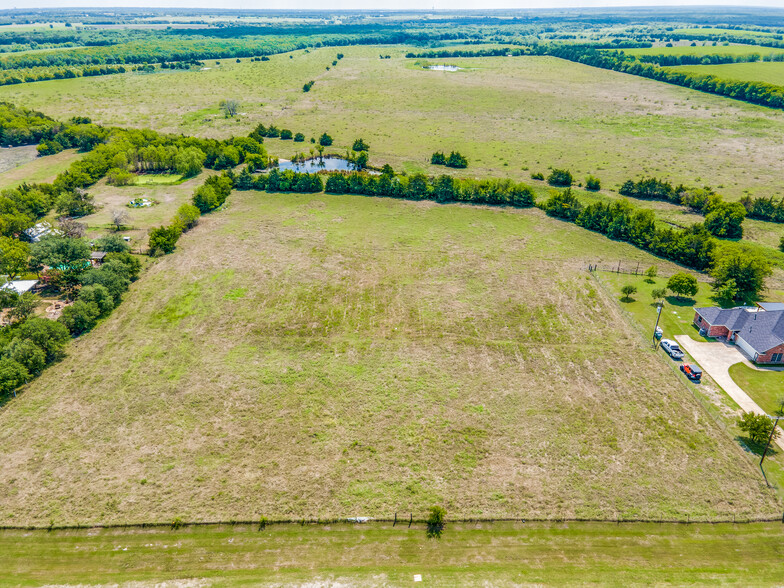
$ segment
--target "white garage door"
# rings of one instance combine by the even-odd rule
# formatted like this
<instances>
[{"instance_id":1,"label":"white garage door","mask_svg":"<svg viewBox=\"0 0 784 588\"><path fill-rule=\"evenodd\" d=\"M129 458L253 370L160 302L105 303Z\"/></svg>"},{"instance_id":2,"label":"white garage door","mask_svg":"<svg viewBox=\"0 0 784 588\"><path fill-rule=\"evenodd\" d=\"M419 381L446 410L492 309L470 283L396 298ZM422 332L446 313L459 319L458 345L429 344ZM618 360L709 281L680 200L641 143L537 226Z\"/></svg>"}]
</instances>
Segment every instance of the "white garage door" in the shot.
<instances>
[{"instance_id":1,"label":"white garage door","mask_svg":"<svg viewBox=\"0 0 784 588\"><path fill-rule=\"evenodd\" d=\"M754 349L743 339L739 336L736 336L736 341L735 339L736 344L750 359L755 360L756 353Z\"/></svg>"}]
</instances>

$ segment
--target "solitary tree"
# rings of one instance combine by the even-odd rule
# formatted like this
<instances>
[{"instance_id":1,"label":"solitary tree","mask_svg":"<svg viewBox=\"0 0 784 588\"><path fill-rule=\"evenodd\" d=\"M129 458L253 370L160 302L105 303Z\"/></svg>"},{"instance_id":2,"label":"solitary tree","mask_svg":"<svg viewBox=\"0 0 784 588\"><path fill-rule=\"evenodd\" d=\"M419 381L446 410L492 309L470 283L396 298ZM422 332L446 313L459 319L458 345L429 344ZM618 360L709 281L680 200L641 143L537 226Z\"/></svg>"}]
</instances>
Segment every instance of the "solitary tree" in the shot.
<instances>
[{"instance_id":1,"label":"solitary tree","mask_svg":"<svg viewBox=\"0 0 784 588\"><path fill-rule=\"evenodd\" d=\"M650 283L654 283L654 279L657 275L658 271L657 266L654 265L645 270L645 274L646 278L646 282Z\"/></svg>"},{"instance_id":2,"label":"solitary tree","mask_svg":"<svg viewBox=\"0 0 784 588\"><path fill-rule=\"evenodd\" d=\"M696 278L689 274L683 272L679 272L670 277L667 283L667 288L677 296L679 297L694 296L698 291L698 283Z\"/></svg>"},{"instance_id":3,"label":"solitary tree","mask_svg":"<svg viewBox=\"0 0 784 588\"><path fill-rule=\"evenodd\" d=\"M653 289L651 293L653 299L656 301L663 299L666 295L666 289L664 288L656 288L658 289Z\"/></svg>"},{"instance_id":4,"label":"solitary tree","mask_svg":"<svg viewBox=\"0 0 784 588\"><path fill-rule=\"evenodd\" d=\"M623 295L622 300L631 301L631 296L637 292L637 287L630 284L622 286L621 291Z\"/></svg>"},{"instance_id":5,"label":"solitary tree","mask_svg":"<svg viewBox=\"0 0 784 588\"><path fill-rule=\"evenodd\" d=\"M322 146L331 146L333 142L333 141L332 137L325 132L326 133L323 133L319 139L319 144Z\"/></svg>"},{"instance_id":6,"label":"solitary tree","mask_svg":"<svg viewBox=\"0 0 784 588\"><path fill-rule=\"evenodd\" d=\"M773 435L772 439L776 439L779 435L779 430L774 428L775 422L766 415L759 415L752 412L748 412L738 419L737 424L740 430L746 433L751 441L758 444L765 444L773 431Z\"/></svg>"},{"instance_id":7,"label":"solitary tree","mask_svg":"<svg viewBox=\"0 0 784 588\"><path fill-rule=\"evenodd\" d=\"M219 105L223 112L226 118L232 117L236 116L239 110L240 106L239 100L231 99L227 99L221 101Z\"/></svg>"},{"instance_id":8,"label":"solitary tree","mask_svg":"<svg viewBox=\"0 0 784 588\"><path fill-rule=\"evenodd\" d=\"M113 209L111 212L111 221L114 226L116 231L120 231L126 223L130 220L130 216L128 212L122 209Z\"/></svg>"},{"instance_id":9,"label":"solitary tree","mask_svg":"<svg viewBox=\"0 0 784 588\"><path fill-rule=\"evenodd\" d=\"M353 151L361 152L362 151L369 151L369 145L361 138L354 140L352 148Z\"/></svg>"},{"instance_id":10,"label":"solitary tree","mask_svg":"<svg viewBox=\"0 0 784 588\"><path fill-rule=\"evenodd\" d=\"M85 223L78 222L77 220L67 216L58 217L58 228L65 237L81 239L85 235L87 226Z\"/></svg>"}]
</instances>

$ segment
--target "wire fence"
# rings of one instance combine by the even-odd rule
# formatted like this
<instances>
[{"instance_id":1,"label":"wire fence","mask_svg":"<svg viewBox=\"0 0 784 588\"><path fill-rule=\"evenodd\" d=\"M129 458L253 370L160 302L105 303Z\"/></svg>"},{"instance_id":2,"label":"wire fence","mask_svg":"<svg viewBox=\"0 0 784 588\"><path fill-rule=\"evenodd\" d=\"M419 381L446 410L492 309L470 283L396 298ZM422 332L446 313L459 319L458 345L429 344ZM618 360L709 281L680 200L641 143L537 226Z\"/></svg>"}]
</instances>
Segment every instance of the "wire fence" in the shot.
<instances>
[{"instance_id":1,"label":"wire fence","mask_svg":"<svg viewBox=\"0 0 784 588\"><path fill-rule=\"evenodd\" d=\"M101 524L43 525L0 525L0 530L11 531L44 531L148 529L170 529L174 530L187 527L207 527L246 526L263 528L275 525L294 525L305 526L309 525L354 524L360 525L381 524L409 528L415 525L428 525L426 518L414 517L412 513L396 513L391 517L359 517L283 519L269 519L265 518L210 521L185 521L178 519L167 522L146 522ZM491 524L495 523L540 524L642 524L663 524L694 525L784 523L784 512L782 515L754 516L692 517L688 515L684 518L631 517L618 516L614 518L577 517L527 517L523 518L461 517L456 518L448 517L445 522L453 524Z\"/></svg>"}]
</instances>

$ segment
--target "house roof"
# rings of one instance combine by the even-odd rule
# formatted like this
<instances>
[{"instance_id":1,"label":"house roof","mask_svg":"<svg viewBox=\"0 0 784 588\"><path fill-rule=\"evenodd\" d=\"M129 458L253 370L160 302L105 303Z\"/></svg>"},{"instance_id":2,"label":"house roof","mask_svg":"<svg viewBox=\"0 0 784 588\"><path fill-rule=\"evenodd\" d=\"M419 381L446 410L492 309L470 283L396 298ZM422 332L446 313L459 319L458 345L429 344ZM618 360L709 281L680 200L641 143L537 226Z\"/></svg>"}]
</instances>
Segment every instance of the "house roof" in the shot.
<instances>
[{"instance_id":1,"label":"house roof","mask_svg":"<svg viewBox=\"0 0 784 588\"><path fill-rule=\"evenodd\" d=\"M708 307L695 309L709 324L725 326L729 330L735 332L759 354L765 354L773 348L784 343L784 309L778 310L756 310L749 307L739 307L731 309L722 309L715 307Z\"/></svg>"},{"instance_id":2,"label":"house roof","mask_svg":"<svg viewBox=\"0 0 784 588\"><path fill-rule=\"evenodd\" d=\"M728 330L735 331L741 327L752 313L748 310L752 307L737 307L729 309L724 309L717 307L706 307L704 308L695 308L695 311L712 326L725 326Z\"/></svg>"},{"instance_id":3,"label":"house roof","mask_svg":"<svg viewBox=\"0 0 784 588\"><path fill-rule=\"evenodd\" d=\"M3 284L2 289L8 289L13 290L20 295L27 292L33 288L38 284L38 280L17 280L15 281L11 281Z\"/></svg>"},{"instance_id":4,"label":"house roof","mask_svg":"<svg viewBox=\"0 0 784 588\"><path fill-rule=\"evenodd\" d=\"M102 260L107 254L106 252L102 251L93 251L95 252L91 252L90 257L92 259L98 260Z\"/></svg>"},{"instance_id":5,"label":"house roof","mask_svg":"<svg viewBox=\"0 0 784 588\"><path fill-rule=\"evenodd\" d=\"M784 310L784 303L778 302L760 302L756 304L765 311L769 311Z\"/></svg>"},{"instance_id":6,"label":"house roof","mask_svg":"<svg viewBox=\"0 0 784 588\"><path fill-rule=\"evenodd\" d=\"M738 331L738 336L748 343L757 353L765 354L773 348L784 343L784 311L761 311L763 312L750 313L750 317Z\"/></svg>"}]
</instances>

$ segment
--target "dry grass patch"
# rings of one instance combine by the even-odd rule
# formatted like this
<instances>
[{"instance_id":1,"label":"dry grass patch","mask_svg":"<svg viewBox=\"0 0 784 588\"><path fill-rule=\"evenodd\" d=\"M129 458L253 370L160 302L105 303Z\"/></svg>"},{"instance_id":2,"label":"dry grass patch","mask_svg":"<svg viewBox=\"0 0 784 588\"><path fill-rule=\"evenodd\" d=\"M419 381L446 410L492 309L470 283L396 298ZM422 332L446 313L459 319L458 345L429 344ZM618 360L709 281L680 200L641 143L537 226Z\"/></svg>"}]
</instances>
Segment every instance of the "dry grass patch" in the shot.
<instances>
[{"instance_id":1,"label":"dry grass patch","mask_svg":"<svg viewBox=\"0 0 784 588\"><path fill-rule=\"evenodd\" d=\"M156 264L132 289L123 305L101 326L73 344L65 361L50 369L0 413L0 443L6 448L0 478L0 520L7 524L170 520L174 517L205 520L302 517L391 516L395 512L421 512L434 503L444 504L453 517L718 517L776 515L781 507L731 440L721 434L671 372L625 323L617 308L583 272L588 259L653 260L633 248L544 217L539 211L517 211L415 203L349 196L234 193L227 209L209 216L182 238L178 251Z\"/></svg>"}]
</instances>

